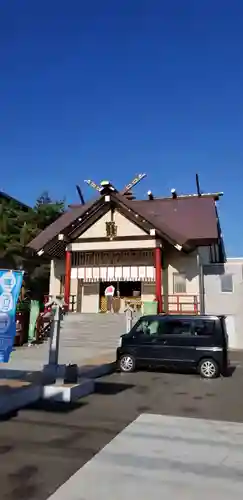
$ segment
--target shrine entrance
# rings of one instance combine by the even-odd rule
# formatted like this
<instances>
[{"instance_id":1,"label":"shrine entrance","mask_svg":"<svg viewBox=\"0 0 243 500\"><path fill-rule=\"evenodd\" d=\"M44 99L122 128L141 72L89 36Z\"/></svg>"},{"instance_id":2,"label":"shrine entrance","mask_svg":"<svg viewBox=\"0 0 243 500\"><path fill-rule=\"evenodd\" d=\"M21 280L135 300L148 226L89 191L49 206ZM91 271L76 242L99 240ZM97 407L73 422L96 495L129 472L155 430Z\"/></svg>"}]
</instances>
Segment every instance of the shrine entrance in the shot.
<instances>
[{"instance_id":1,"label":"shrine entrance","mask_svg":"<svg viewBox=\"0 0 243 500\"><path fill-rule=\"evenodd\" d=\"M105 295L105 291L111 284L114 288L114 295L112 301L112 311L116 313L123 312L127 306L132 304L136 307L141 308L141 281L114 281L106 282L101 280L99 290L99 308L100 312L107 312L109 309L108 300Z\"/></svg>"}]
</instances>

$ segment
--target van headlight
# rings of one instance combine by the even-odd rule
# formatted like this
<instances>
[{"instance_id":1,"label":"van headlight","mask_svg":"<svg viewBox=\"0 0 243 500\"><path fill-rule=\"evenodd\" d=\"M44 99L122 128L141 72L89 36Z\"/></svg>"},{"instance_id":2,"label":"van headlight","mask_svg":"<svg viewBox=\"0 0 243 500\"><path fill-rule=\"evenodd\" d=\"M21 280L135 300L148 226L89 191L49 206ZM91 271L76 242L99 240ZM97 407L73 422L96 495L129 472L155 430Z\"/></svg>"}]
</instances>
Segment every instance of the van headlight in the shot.
<instances>
[{"instance_id":1,"label":"van headlight","mask_svg":"<svg viewBox=\"0 0 243 500\"><path fill-rule=\"evenodd\" d=\"M118 343L118 347L121 347L122 345L122 337L120 337Z\"/></svg>"}]
</instances>

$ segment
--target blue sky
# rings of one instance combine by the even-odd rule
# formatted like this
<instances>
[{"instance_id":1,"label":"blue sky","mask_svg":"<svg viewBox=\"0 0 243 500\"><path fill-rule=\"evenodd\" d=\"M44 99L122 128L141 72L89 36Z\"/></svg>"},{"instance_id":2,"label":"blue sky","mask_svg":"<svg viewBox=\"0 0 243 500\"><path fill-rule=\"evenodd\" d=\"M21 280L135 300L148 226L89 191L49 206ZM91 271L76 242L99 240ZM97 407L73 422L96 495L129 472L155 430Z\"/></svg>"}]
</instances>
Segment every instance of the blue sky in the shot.
<instances>
[{"instance_id":1,"label":"blue sky","mask_svg":"<svg viewBox=\"0 0 243 500\"><path fill-rule=\"evenodd\" d=\"M54 198L66 197L68 202L78 201L74 184L81 183L87 198L93 195L92 189L83 185L83 180L91 177L97 181L109 177L120 189L138 172L146 172L149 176L137 187L136 196L145 196L148 189L152 189L156 195L168 195L172 187L183 193L195 191L195 172L199 173L203 191L224 191L224 196L220 203L220 215L228 253L232 256L243 255L242 211L243 163L243 4L242 0L115 0L0 0L0 189L32 205L42 191L47 189Z\"/></svg>"}]
</instances>

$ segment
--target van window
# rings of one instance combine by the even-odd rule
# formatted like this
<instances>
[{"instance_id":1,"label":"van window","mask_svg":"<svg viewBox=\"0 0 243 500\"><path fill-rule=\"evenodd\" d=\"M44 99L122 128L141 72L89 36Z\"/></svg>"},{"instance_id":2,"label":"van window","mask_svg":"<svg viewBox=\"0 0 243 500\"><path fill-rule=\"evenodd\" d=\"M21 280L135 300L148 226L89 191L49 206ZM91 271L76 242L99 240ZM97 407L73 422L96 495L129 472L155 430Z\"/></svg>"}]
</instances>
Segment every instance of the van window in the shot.
<instances>
[{"instance_id":1,"label":"van window","mask_svg":"<svg viewBox=\"0 0 243 500\"><path fill-rule=\"evenodd\" d=\"M161 321L160 328L161 332L165 335L177 335L190 336L192 333L192 321L185 319L181 318L183 319L173 319L166 321Z\"/></svg>"},{"instance_id":2,"label":"van window","mask_svg":"<svg viewBox=\"0 0 243 500\"><path fill-rule=\"evenodd\" d=\"M205 320L197 320L195 321L194 330L195 335L200 336L211 336L214 334L215 326L215 321L211 320Z\"/></svg>"},{"instance_id":3,"label":"van window","mask_svg":"<svg viewBox=\"0 0 243 500\"><path fill-rule=\"evenodd\" d=\"M144 319L142 320L141 320L135 325L133 329L133 333L152 336L158 334L159 326L159 320L152 319L148 320Z\"/></svg>"}]
</instances>

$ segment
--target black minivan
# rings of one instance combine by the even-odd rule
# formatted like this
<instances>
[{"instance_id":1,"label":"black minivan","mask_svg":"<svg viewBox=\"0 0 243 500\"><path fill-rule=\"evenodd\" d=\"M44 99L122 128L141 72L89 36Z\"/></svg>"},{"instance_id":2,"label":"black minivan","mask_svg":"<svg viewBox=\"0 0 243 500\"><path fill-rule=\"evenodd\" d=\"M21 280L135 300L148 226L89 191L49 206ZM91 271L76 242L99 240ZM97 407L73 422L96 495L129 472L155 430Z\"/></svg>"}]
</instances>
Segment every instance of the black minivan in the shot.
<instances>
[{"instance_id":1,"label":"black minivan","mask_svg":"<svg viewBox=\"0 0 243 500\"><path fill-rule=\"evenodd\" d=\"M199 315L195 316L175 315L150 315L141 317L133 327L130 332L121 336L117 353L117 364L119 369L123 372L131 372L140 366L163 366L179 368L195 368L201 376L208 379L217 377L221 374L227 374L228 364L228 338L224 316L213 316Z\"/></svg>"}]
</instances>

